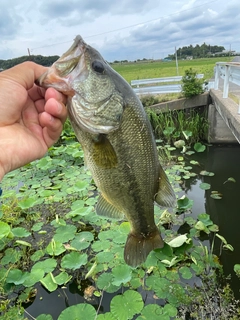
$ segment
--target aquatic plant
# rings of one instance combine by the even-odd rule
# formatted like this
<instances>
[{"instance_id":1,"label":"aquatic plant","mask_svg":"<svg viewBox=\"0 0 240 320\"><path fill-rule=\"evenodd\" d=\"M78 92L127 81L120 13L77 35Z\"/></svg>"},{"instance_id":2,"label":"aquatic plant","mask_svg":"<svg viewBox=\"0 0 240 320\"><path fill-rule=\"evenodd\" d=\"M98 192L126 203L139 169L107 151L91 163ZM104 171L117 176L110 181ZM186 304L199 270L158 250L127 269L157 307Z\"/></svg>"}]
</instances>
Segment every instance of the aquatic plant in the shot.
<instances>
[{"instance_id":1,"label":"aquatic plant","mask_svg":"<svg viewBox=\"0 0 240 320\"><path fill-rule=\"evenodd\" d=\"M185 196L179 196L176 213L155 207L156 222L165 238L165 246L150 253L145 263L140 268L132 268L125 264L123 257L123 250L130 227L127 221L109 221L96 215L94 208L97 200L96 188L90 174L83 165L83 152L78 143L71 140L64 144L50 149L46 157L8 174L2 182L3 194L1 198L2 203L0 211L0 294L0 314L2 319L23 319L28 311L22 308L34 300L45 305L35 288L42 286L49 292L59 292L66 300L68 294L65 288L75 283L80 296L82 291L83 302L65 307L64 302L58 316L58 320L71 319L134 319L180 319L184 313L195 316L197 303L204 307L206 303L206 291L214 297L214 289L219 290L221 306L224 316L228 313L226 299L215 277L217 271L221 271L221 266L211 247L201 244L200 239L203 233L211 241L216 235L226 250L233 249L219 233L218 228L207 213L200 214L194 219L191 214L193 201ZM196 178L197 174L192 171L192 166L199 166L194 159L194 153L200 151L204 152L202 144L198 143L193 149L185 152L191 160L187 164L183 155L175 156L173 165L166 170L176 192L180 195L186 182ZM108 312L104 312L101 307L105 294L112 294ZM50 320L54 318L46 309L45 314L28 316L41 320ZM211 184L203 183L200 188L211 191ZM202 170L200 175L211 177L213 173ZM145 302L144 291L150 299ZM237 306L234 305L234 312L238 315ZM172 147L170 145L165 148L170 152ZM228 296L227 301L234 303Z\"/></svg>"},{"instance_id":2,"label":"aquatic plant","mask_svg":"<svg viewBox=\"0 0 240 320\"><path fill-rule=\"evenodd\" d=\"M206 140L208 129L208 122L205 114L193 109L180 110L176 110L165 112L157 113L153 110L147 107L146 111L149 117L156 138L163 140L164 143L173 144L178 140L183 140L189 146L197 142Z\"/></svg>"}]
</instances>

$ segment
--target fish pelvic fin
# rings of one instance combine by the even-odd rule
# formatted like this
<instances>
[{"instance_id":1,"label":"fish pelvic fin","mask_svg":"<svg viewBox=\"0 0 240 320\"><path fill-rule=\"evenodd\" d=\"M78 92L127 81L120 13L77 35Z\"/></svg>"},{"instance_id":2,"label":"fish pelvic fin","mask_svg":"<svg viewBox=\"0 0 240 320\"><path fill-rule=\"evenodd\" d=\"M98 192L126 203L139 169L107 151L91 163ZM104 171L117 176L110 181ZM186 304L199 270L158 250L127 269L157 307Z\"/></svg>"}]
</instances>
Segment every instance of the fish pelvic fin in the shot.
<instances>
[{"instance_id":1,"label":"fish pelvic fin","mask_svg":"<svg viewBox=\"0 0 240 320\"><path fill-rule=\"evenodd\" d=\"M124 259L127 264L132 267L136 267L144 262L151 251L158 248L163 248L164 244L163 240L160 233L157 227L155 231L150 233L146 236L147 235L137 234L132 233L134 232L129 233L126 243L124 251Z\"/></svg>"},{"instance_id":2,"label":"fish pelvic fin","mask_svg":"<svg viewBox=\"0 0 240 320\"><path fill-rule=\"evenodd\" d=\"M93 142L92 157L96 165L101 168L106 169L110 169L116 167L118 162L117 156L113 147L106 135L102 134L99 134L95 142L94 140Z\"/></svg>"},{"instance_id":3,"label":"fish pelvic fin","mask_svg":"<svg viewBox=\"0 0 240 320\"><path fill-rule=\"evenodd\" d=\"M98 215L107 217L113 219L119 219L123 220L125 218L124 214L115 207L110 203L100 194L99 197L98 202L96 207L96 211Z\"/></svg>"},{"instance_id":4,"label":"fish pelvic fin","mask_svg":"<svg viewBox=\"0 0 240 320\"><path fill-rule=\"evenodd\" d=\"M161 166L160 167L159 184L159 188L154 200L160 205L166 207L175 207L176 205L176 197L172 187L170 183L166 174Z\"/></svg>"}]
</instances>

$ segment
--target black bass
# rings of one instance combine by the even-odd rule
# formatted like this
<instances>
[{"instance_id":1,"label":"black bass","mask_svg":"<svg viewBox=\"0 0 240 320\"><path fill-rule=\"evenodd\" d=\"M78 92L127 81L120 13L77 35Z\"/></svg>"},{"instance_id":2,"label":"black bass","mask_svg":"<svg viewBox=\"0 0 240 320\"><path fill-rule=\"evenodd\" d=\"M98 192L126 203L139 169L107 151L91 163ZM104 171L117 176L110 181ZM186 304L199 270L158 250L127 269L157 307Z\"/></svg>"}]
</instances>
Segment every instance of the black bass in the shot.
<instances>
[{"instance_id":1,"label":"black bass","mask_svg":"<svg viewBox=\"0 0 240 320\"><path fill-rule=\"evenodd\" d=\"M46 88L52 87L68 95L68 107L69 117L77 137L83 148L86 163L100 192L96 210L98 214L113 218L121 218L126 217L131 226L131 231L128 236L124 251L124 259L128 265L135 267L145 261L150 251L157 248L162 248L164 244L160 233L154 221L154 200L160 205L169 207L175 205L175 195L167 177L159 162L155 141L150 123L141 103L130 86L119 74L115 72L96 50L84 42L81 37L77 35L71 48L58 59L47 72L40 77L38 84Z\"/></svg>"}]
</instances>

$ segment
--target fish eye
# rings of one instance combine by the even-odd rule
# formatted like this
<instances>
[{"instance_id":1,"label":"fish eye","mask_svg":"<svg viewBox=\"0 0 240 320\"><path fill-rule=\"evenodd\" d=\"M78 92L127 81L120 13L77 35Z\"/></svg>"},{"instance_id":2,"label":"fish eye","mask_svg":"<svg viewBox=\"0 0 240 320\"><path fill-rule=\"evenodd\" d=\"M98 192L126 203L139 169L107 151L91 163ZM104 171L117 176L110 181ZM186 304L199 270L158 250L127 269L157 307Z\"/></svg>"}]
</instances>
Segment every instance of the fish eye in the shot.
<instances>
[{"instance_id":1,"label":"fish eye","mask_svg":"<svg viewBox=\"0 0 240 320\"><path fill-rule=\"evenodd\" d=\"M92 67L94 71L98 73L103 74L105 70L103 63L100 61L96 60L92 62Z\"/></svg>"}]
</instances>

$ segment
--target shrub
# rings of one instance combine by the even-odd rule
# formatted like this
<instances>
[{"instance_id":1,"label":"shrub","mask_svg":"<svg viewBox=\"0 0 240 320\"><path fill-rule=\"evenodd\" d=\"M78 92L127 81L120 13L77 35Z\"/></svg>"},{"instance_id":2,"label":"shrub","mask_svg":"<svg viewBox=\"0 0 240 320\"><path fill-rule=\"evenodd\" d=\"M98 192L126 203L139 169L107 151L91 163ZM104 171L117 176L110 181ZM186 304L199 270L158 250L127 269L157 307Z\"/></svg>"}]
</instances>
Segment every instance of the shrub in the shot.
<instances>
[{"instance_id":1,"label":"shrub","mask_svg":"<svg viewBox=\"0 0 240 320\"><path fill-rule=\"evenodd\" d=\"M189 98L203 93L204 91L203 85L204 81L203 79L199 79L196 77L197 73L190 68L191 69L185 70L185 74L182 79L182 92L184 96L184 97Z\"/></svg>"}]
</instances>

